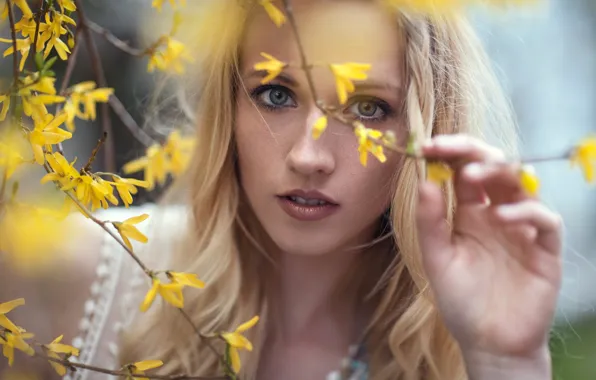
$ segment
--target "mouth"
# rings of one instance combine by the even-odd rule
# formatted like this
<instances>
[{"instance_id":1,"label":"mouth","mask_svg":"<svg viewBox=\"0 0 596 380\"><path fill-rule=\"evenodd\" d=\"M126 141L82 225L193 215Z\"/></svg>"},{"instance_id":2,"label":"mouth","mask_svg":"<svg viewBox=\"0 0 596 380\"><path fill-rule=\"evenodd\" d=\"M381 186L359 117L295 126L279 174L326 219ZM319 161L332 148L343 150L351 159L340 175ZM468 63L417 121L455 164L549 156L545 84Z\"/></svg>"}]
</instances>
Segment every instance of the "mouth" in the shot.
<instances>
[{"instance_id":1,"label":"mouth","mask_svg":"<svg viewBox=\"0 0 596 380\"><path fill-rule=\"evenodd\" d=\"M316 191L308 192L296 190L285 194L277 196L278 202L283 210L292 218L302 221L316 221L321 220L335 213L339 208L339 204L329 197Z\"/></svg>"}]
</instances>

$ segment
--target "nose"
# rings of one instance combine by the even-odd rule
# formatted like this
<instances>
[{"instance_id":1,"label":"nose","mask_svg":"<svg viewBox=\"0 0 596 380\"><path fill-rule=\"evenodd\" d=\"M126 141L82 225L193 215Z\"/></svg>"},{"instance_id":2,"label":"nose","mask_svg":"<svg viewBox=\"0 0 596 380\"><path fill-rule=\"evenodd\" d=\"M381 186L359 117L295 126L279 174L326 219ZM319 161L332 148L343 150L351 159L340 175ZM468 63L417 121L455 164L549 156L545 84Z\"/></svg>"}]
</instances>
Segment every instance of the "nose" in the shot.
<instances>
[{"instance_id":1,"label":"nose","mask_svg":"<svg viewBox=\"0 0 596 380\"><path fill-rule=\"evenodd\" d=\"M305 126L295 140L287 156L286 160L287 166L294 172L306 176L310 176L318 174L329 175L335 170L335 158L331 150L323 142L325 135L321 136L317 141L312 138L312 127L317 119L322 116L319 109L313 106L313 111L308 114Z\"/></svg>"}]
</instances>

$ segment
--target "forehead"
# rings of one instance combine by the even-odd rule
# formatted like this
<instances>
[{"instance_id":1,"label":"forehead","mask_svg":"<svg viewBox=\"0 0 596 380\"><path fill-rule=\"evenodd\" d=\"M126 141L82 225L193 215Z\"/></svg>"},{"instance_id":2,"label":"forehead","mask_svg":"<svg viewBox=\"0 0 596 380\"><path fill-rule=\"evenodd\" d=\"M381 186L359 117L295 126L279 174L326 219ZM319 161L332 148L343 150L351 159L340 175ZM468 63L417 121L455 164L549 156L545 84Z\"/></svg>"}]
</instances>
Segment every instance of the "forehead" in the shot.
<instances>
[{"instance_id":1,"label":"forehead","mask_svg":"<svg viewBox=\"0 0 596 380\"><path fill-rule=\"evenodd\" d=\"M336 63L355 62L372 64L371 75L378 71L384 76L389 71L398 74L401 68L405 43L402 34L394 16L373 0L292 0L293 12L304 50L310 63ZM292 29L288 21L279 29L270 19L261 6L255 8L248 21L240 52L243 71L250 70L255 62L262 61L261 52L266 52L283 61L296 64L300 62L298 49Z\"/></svg>"}]
</instances>

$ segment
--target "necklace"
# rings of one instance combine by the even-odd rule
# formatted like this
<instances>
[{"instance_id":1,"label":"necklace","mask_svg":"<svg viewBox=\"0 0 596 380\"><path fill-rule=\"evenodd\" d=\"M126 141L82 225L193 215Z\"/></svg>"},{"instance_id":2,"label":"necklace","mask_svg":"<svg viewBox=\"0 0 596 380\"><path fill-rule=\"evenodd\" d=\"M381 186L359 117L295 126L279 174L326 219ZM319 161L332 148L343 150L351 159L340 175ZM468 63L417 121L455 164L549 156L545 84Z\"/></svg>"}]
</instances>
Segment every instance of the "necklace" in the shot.
<instances>
[{"instance_id":1,"label":"necklace","mask_svg":"<svg viewBox=\"0 0 596 380\"><path fill-rule=\"evenodd\" d=\"M368 380L368 364L364 361L365 349L364 344L356 344L350 346L348 352L348 356L341 361L340 369L332 371L326 376L326 380Z\"/></svg>"}]
</instances>

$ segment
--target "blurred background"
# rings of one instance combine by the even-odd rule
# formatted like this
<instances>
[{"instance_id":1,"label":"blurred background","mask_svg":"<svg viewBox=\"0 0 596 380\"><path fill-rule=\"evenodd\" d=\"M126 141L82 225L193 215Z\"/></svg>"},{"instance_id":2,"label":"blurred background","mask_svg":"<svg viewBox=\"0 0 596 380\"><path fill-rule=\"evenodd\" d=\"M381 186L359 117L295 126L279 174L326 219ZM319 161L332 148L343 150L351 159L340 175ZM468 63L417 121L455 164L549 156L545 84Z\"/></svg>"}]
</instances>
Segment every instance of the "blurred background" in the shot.
<instances>
[{"instance_id":1,"label":"blurred background","mask_svg":"<svg viewBox=\"0 0 596 380\"><path fill-rule=\"evenodd\" d=\"M549 0L544 8L501 12L476 10L472 14L474 22L498 70L502 83L511 98L518 117L524 155L531 156L561 152L585 135L596 132L596 0ZM552 343L556 380L596 380L596 188L586 184L578 170L569 170L568 162L537 164L536 168L542 183L541 193L546 202L563 215L566 224L564 281ZM144 110L156 85L154 76L146 72L147 58L135 58L115 48L99 36L95 36L109 86L114 88L128 113L142 126L145 121ZM132 46L147 47L148 40L141 27L144 14L150 10L151 0L84 0L84 5L88 18L111 31ZM68 159L76 157L85 162L100 136L100 122L77 121L77 133L65 145ZM117 168L143 153L143 147L110 110L115 146L115 163ZM94 79L93 71L84 45L71 83ZM154 200L157 195L141 192L138 203ZM97 171L104 169L104 156L100 153L93 168ZM10 66L5 63L0 66L2 78L10 75ZM60 61L54 66L59 78L64 74L64 64ZM9 35L5 24L1 34L3 38ZM159 140L158 132L149 132Z\"/></svg>"}]
</instances>

